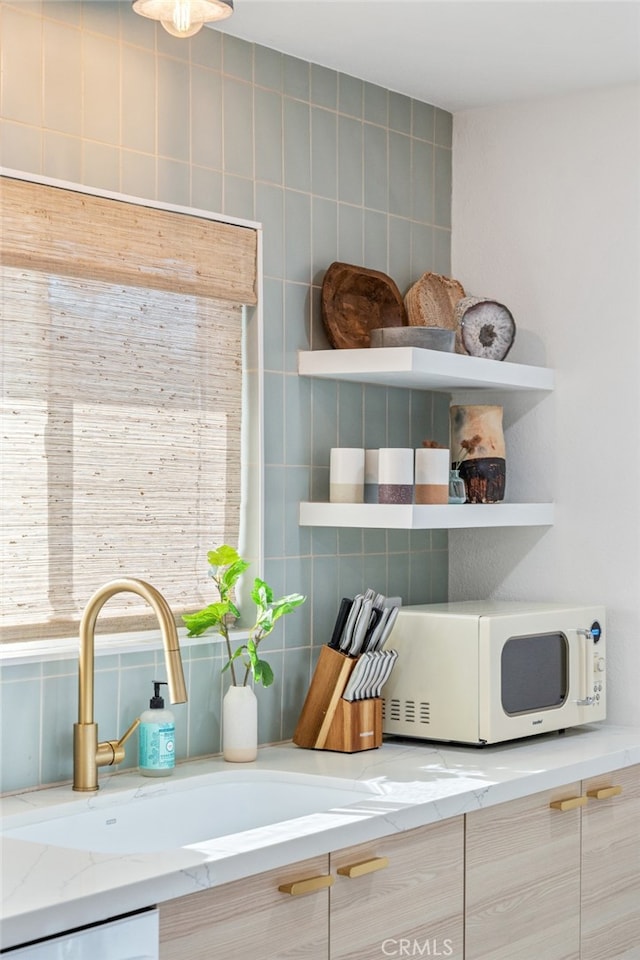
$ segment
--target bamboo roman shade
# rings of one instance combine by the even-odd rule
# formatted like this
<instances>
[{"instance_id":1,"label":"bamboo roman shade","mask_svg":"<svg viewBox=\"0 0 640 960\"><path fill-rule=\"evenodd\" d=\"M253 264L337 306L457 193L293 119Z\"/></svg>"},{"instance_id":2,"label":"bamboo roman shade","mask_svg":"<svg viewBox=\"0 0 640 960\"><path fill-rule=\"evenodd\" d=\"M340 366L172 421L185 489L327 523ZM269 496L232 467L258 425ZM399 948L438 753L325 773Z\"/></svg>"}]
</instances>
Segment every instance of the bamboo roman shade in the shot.
<instances>
[{"instance_id":1,"label":"bamboo roman shade","mask_svg":"<svg viewBox=\"0 0 640 960\"><path fill-rule=\"evenodd\" d=\"M162 591L177 614L211 600L204 566L207 550L222 542L237 543L240 519L242 387L242 303L255 303L256 234L249 229L2 177L0 246L3 361L2 448L2 639L45 638L73 633L88 597L102 584L121 575L147 579ZM149 609L133 595L121 595L109 601L99 619L106 629L131 629L146 625Z\"/></svg>"}]
</instances>

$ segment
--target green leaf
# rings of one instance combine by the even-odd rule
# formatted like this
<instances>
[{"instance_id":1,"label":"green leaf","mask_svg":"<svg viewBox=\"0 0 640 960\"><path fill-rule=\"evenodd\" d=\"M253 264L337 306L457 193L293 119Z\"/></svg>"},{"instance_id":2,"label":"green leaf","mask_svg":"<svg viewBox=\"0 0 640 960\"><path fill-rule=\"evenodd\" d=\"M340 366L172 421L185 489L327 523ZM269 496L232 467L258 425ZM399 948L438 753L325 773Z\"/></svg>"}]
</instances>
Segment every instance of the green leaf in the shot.
<instances>
[{"instance_id":1,"label":"green leaf","mask_svg":"<svg viewBox=\"0 0 640 960\"><path fill-rule=\"evenodd\" d=\"M259 578L255 578L251 595L257 607L267 607L273 600L273 592L267 583Z\"/></svg>"},{"instance_id":2,"label":"green leaf","mask_svg":"<svg viewBox=\"0 0 640 960\"><path fill-rule=\"evenodd\" d=\"M208 552L207 557L208 563L213 567L227 566L234 563L239 559L239 555L236 549L226 544Z\"/></svg>"},{"instance_id":3,"label":"green leaf","mask_svg":"<svg viewBox=\"0 0 640 960\"><path fill-rule=\"evenodd\" d=\"M245 648L244 644L241 644L232 655L230 660L227 662L231 663L243 655Z\"/></svg>"},{"instance_id":4,"label":"green leaf","mask_svg":"<svg viewBox=\"0 0 640 960\"><path fill-rule=\"evenodd\" d=\"M227 569L223 571L219 578L221 591L224 589L227 593L234 587L242 573L251 565L246 561L240 559L230 565Z\"/></svg>"},{"instance_id":5,"label":"green leaf","mask_svg":"<svg viewBox=\"0 0 640 960\"><path fill-rule=\"evenodd\" d=\"M223 618L228 612L228 604L220 602L211 605L193 614L186 614L182 616L183 621L187 627L189 636L199 636L206 630L212 627L220 627Z\"/></svg>"},{"instance_id":6,"label":"green leaf","mask_svg":"<svg viewBox=\"0 0 640 960\"><path fill-rule=\"evenodd\" d=\"M274 680L274 675L271 667L268 662L258 659L253 667L253 673L255 681L266 687L270 686Z\"/></svg>"}]
</instances>

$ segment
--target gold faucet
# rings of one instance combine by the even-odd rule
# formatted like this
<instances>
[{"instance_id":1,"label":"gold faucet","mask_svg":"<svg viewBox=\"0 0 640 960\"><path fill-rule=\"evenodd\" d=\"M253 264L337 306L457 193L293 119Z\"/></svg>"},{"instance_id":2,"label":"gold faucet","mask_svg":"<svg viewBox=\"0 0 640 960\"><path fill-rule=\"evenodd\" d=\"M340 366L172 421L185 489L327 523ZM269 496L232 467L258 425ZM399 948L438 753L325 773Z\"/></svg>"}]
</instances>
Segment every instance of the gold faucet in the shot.
<instances>
[{"instance_id":1,"label":"gold faucet","mask_svg":"<svg viewBox=\"0 0 640 960\"><path fill-rule=\"evenodd\" d=\"M107 583L92 596L85 607L80 626L78 722L74 726L74 764L73 791L98 791L98 767L121 763L125 756L124 743L141 722L138 717L118 741L98 742L98 725L94 721L94 654L96 621L103 606L114 595L121 592L132 592L146 600L153 608L159 622L163 640L170 700L173 704L187 702L187 696L178 637L173 615L167 602L157 589L142 580L124 578Z\"/></svg>"}]
</instances>

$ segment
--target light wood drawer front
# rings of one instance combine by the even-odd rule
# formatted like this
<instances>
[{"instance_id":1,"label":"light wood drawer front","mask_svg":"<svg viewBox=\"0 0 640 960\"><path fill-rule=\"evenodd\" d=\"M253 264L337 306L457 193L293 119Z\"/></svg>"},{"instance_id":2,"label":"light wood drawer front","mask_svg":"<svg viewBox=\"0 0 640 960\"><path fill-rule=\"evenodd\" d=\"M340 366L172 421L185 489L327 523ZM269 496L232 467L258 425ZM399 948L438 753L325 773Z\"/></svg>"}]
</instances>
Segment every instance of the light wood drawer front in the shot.
<instances>
[{"instance_id":1,"label":"light wood drawer front","mask_svg":"<svg viewBox=\"0 0 640 960\"><path fill-rule=\"evenodd\" d=\"M566 810L550 809L550 803L581 795L581 783L573 783L556 790L544 792L468 814L466 820L466 889L465 960L579 960L580 853L580 835L581 807Z\"/></svg>"},{"instance_id":2,"label":"light wood drawer front","mask_svg":"<svg viewBox=\"0 0 640 960\"><path fill-rule=\"evenodd\" d=\"M640 957L640 767L635 766L590 779L583 784L584 792L616 786L622 786L621 794L598 799L589 799L587 807L583 810L582 883L582 960L629 960Z\"/></svg>"},{"instance_id":3,"label":"light wood drawer front","mask_svg":"<svg viewBox=\"0 0 640 960\"><path fill-rule=\"evenodd\" d=\"M463 960L463 884L464 824L462 816L454 819L347 849L331 855L331 872L337 877L330 893L331 960L384 960L384 956L445 956L457 960ZM389 860L385 867L352 877L343 876L337 871L349 865L376 862L380 857Z\"/></svg>"},{"instance_id":4,"label":"light wood drawer front","mask_svg":"<svg viewBox=\"0 0 640 960\"><path fill-rule=\"evenodd\" d=\"M300 896L290 896L279 891L279 885L328 874L328 856L322 856L194 894L160 905L160 960L238 960L245 957L254 960L328 960L328 887Z\"/></svg>"}]
</instances>

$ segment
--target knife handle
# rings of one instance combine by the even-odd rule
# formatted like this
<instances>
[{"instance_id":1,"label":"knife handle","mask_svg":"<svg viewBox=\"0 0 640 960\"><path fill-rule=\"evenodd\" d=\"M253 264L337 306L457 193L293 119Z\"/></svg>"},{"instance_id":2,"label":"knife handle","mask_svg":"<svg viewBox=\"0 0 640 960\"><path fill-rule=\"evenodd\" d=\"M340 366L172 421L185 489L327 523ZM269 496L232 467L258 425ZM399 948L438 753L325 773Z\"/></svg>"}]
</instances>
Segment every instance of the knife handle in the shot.
<instances>
[{"instance_id":1,"label":"knife handle","mask_svg":"<svg viewBox=\"0 0 640 960\"><path fill-rule=\"evenodd\" d=\"M340 604L331 639L327 645L332 649L338 650L340 646L340 641L353 601L348 598L343 598Z\"/></svg>"},{"instance_id":2,"label":"knife handle","mask_svg":"<svg viewBox=\"0 0 640 960\"><path fill-rule=\"evenodd\" d=\"M279 885L278 889L280 892L295 896L318 891L329 887L334 883L334 878L330 875L320 875L313 877L299 880Z\"/></svg>"},{"instance_id":3,"label":"knife handle","mask_svg":"<svg viewBox=\"0 0 640 960\"><path fill-rule=\"evenodd\" d=\"M385 868L389 865L389 861L387 857L377 857L368 860L346 865L338 868L337 871L338 874L350 878L356 878Z\"/></svg>"}]
</instances>

